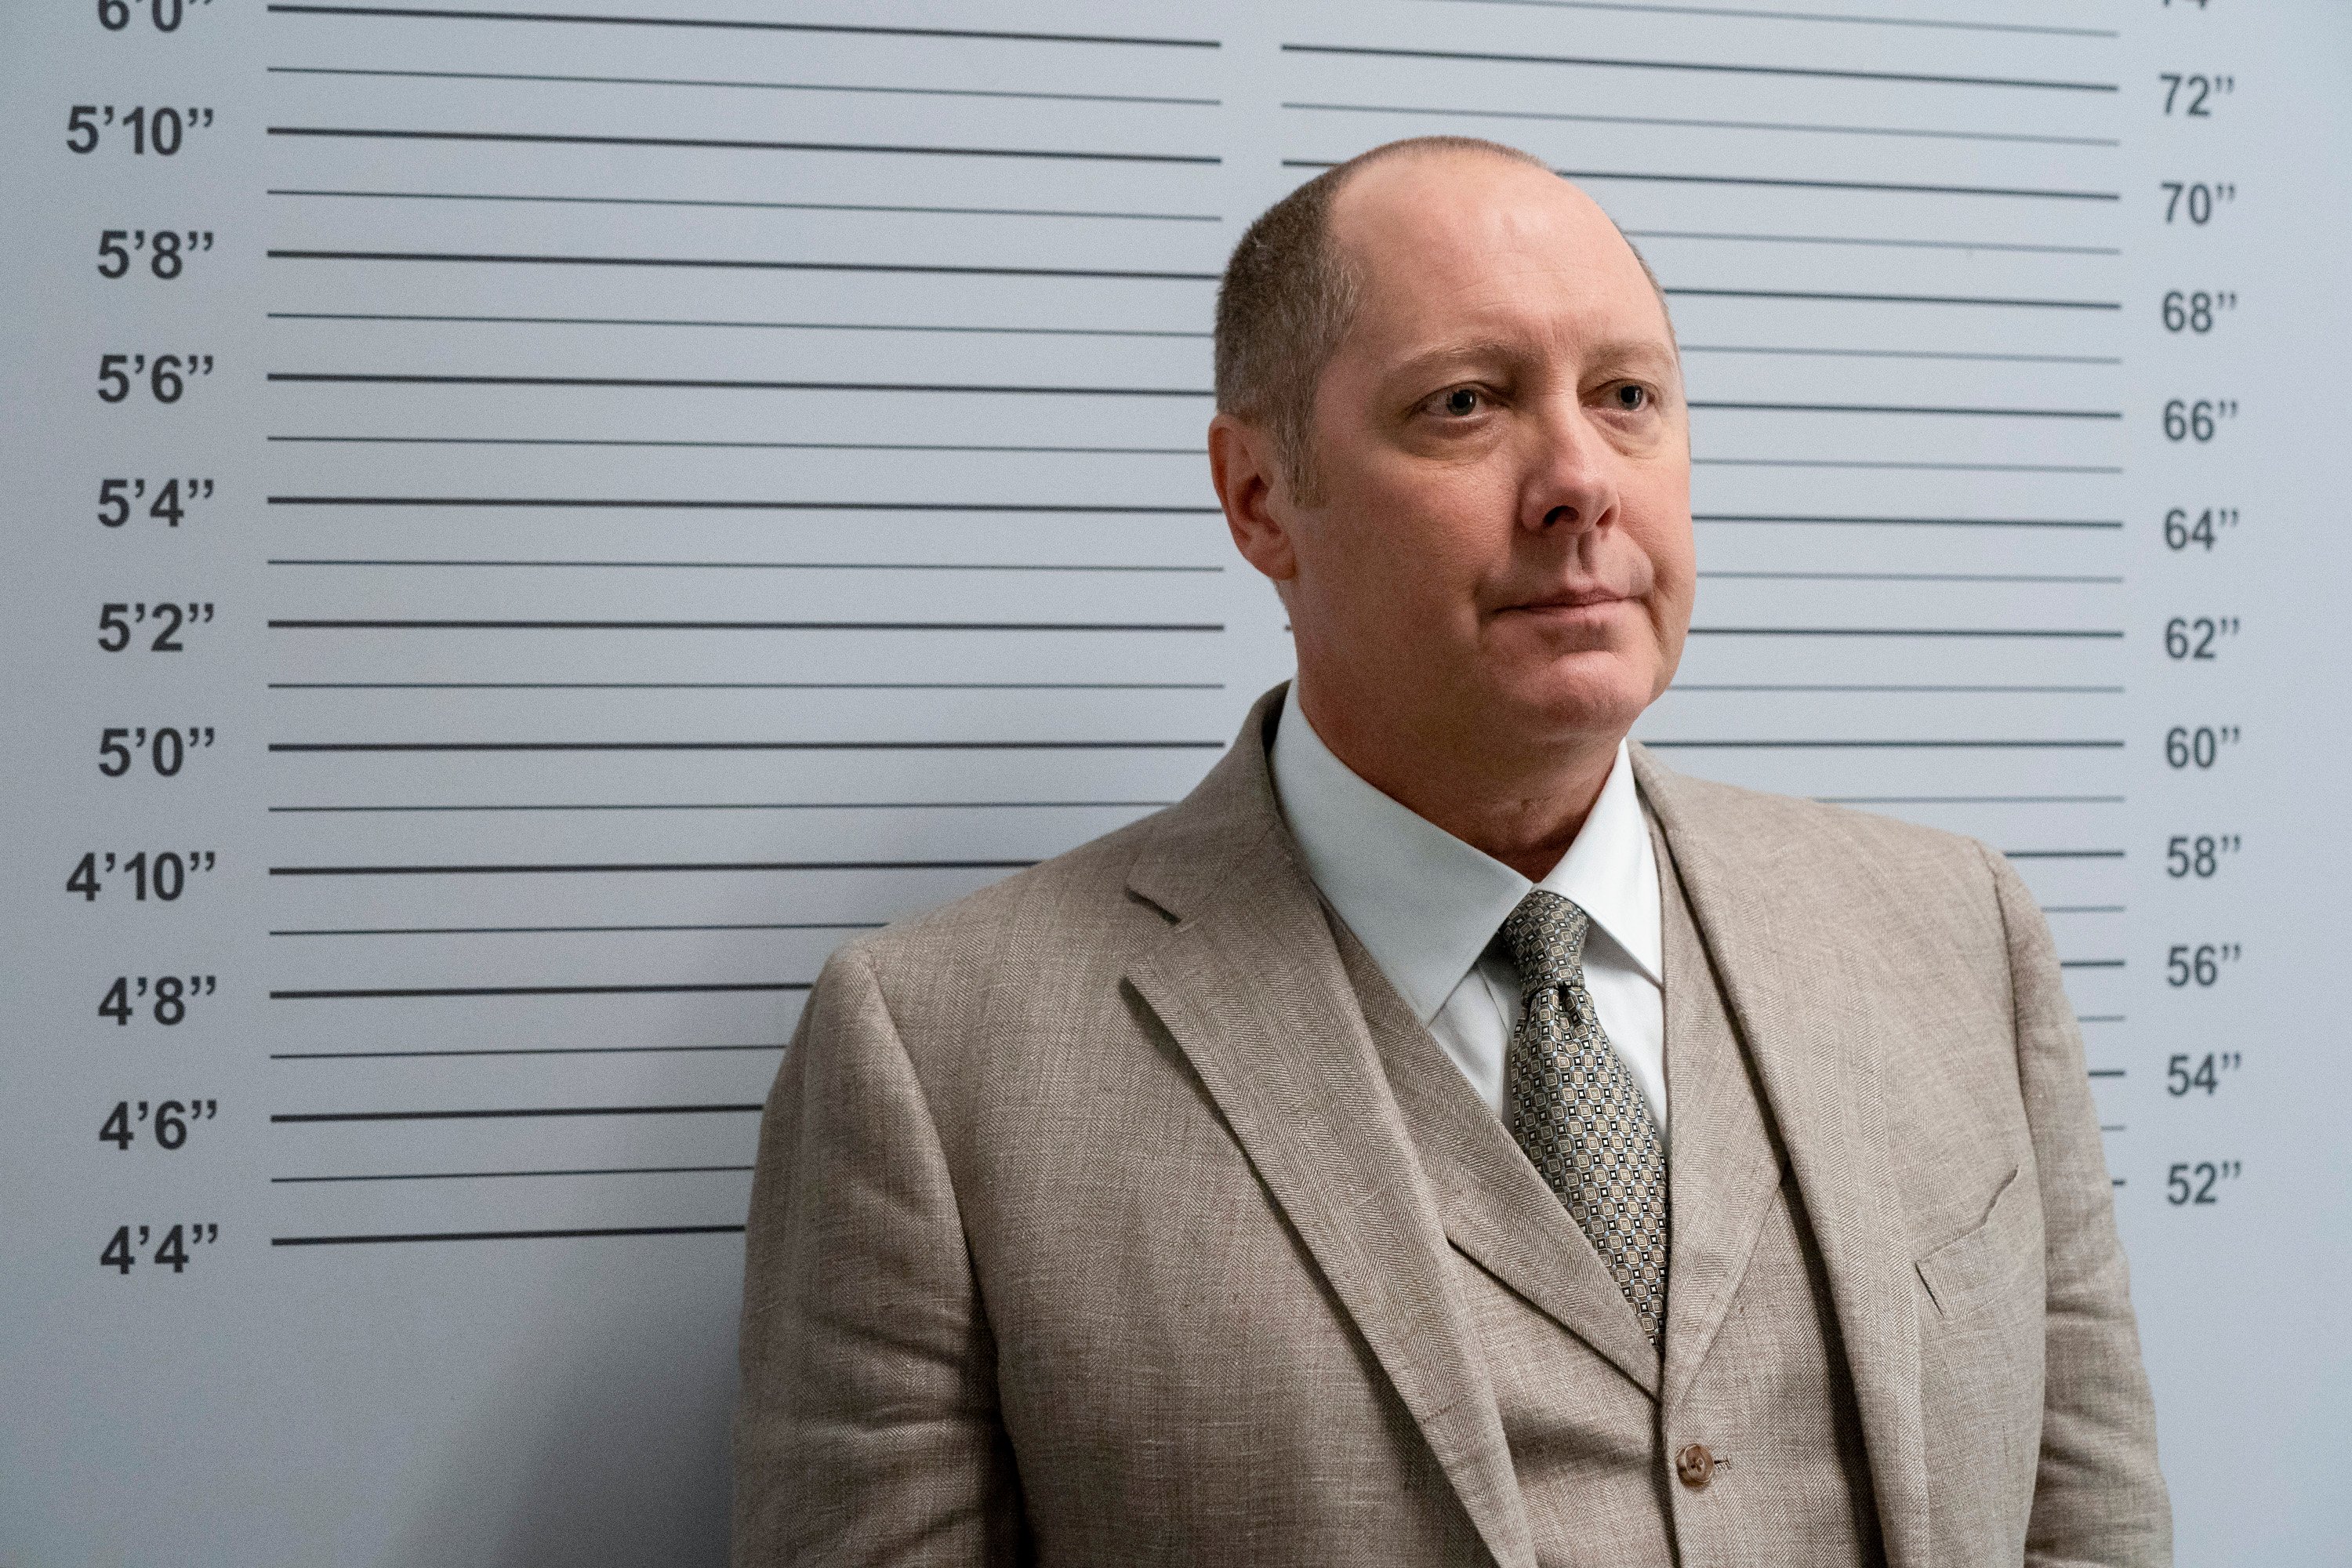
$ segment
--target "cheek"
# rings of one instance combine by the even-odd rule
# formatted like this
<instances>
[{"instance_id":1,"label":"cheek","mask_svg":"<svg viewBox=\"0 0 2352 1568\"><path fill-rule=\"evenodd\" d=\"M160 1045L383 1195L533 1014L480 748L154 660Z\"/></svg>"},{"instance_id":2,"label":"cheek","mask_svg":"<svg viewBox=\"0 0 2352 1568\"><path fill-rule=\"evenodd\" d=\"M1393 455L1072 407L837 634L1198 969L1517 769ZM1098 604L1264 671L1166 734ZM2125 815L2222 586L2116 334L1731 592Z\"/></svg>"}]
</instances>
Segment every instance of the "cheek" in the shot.
<instances>
[{"instance_id":1,"label":"cheek","mask_svg":"<svg viewBox=\"0 0 2352 1568\"><path fill-rule=\"evenodd\" d=\"M1370 467L1343 490L1331 494L1324 548L1329 564L1347 579L1357 595L1415 610L1414 621L1426 626L1431 616L1469 607L1472 586L1492 569L1497 548L1507 557L1508 529L1498 531L1486 521L1496 514L1495 503L1458 474L1402 476Z\"/></svg>"}]
</instances>

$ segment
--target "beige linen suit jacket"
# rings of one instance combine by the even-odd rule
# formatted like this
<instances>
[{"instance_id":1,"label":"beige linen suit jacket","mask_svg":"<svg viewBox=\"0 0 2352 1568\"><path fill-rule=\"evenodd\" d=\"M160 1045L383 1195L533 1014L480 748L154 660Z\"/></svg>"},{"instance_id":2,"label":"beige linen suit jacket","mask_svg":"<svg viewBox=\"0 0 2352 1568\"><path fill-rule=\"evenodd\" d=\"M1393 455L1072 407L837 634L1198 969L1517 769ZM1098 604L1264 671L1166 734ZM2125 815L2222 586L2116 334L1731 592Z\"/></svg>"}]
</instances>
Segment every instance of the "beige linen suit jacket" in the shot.
<instances>
[{"instance_id":1,"label":"beige linen suit jacket","mask_svg":"<svg viewBox=\"0 0 2352 1568\"><path fill-rule=\"evenodd\" d=\"M1559 1375L1620 1379L1628 1351L1606 1308L1528 1285L1507 1247L1440 1215L1328 918L1282 822L1265 760L1278 689L1255 709L1236 746L1180 805L935 912L847 943L824 969L769 1100L750 1217L736 1448L736 1563L1534 1563L1534 1547L1489 1373L1454 1268L1481 1267L1599 1351ZM2168 1563L2169 1516L2082 1047L2043 920L2008 863L1972 839L1675 775L1636 745L1633 763L1809 1216L1853 1393L1880 1536L1891 1568Z\"/></svg>"}]
</instances>

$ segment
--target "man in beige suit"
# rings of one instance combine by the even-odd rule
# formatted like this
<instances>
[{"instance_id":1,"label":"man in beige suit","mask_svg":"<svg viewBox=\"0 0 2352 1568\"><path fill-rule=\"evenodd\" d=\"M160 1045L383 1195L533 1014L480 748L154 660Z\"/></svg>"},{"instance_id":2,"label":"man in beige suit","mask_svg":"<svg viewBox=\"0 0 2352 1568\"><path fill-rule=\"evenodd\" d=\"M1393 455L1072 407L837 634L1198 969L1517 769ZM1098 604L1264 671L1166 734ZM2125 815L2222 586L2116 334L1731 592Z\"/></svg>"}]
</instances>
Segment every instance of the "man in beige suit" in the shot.
<instances>
[{"instance_id":1,"label":"man in beige suit","mask_svg":"<svg viewBox=\"0 0 2352 1568\"><path fill-rule=\"evenodd\" d=\"M846 945L824 968L769 1101L751 1215L737 1450L737 1563L1727 1564L2164 1564L2168 1510L2081 1046L2043 921L2008 864L1972 839L1675 775L1624 737L1677 664L1694 591L1687 426L1671 324L1647 270L1597 205L1529 159L1487 144L1427 140L1378 150L1286 197L1242 240L1220 295L1212 471L1237 545L1282 593L1297 640L1298 679L1259 700L1232 751L1182 804L955 904Z\"/></svg>"}]
</instances>

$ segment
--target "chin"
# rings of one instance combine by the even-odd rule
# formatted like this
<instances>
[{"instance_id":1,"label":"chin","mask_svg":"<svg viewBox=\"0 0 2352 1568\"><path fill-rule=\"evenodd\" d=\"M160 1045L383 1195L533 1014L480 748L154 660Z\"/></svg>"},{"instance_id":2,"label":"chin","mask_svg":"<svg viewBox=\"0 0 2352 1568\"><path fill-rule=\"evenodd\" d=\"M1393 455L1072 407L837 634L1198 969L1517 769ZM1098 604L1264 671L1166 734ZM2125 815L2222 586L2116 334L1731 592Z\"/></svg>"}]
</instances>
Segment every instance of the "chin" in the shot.
<instances>
[{"instance_id":1,"label":"chin","mask_svg":"<svg viewBox=\"0 0 2352 1568\"><path fill-rule=\"evenodd\" d=\"M1556 661L1541 671L1529 671L1507 684L1500 694L1503 707L1513 714L1522 732L1566 740L1601 733L1622 735L1653 700L1654 683L1616 657L1590 654Z\"/></svg>"}]
</instances>

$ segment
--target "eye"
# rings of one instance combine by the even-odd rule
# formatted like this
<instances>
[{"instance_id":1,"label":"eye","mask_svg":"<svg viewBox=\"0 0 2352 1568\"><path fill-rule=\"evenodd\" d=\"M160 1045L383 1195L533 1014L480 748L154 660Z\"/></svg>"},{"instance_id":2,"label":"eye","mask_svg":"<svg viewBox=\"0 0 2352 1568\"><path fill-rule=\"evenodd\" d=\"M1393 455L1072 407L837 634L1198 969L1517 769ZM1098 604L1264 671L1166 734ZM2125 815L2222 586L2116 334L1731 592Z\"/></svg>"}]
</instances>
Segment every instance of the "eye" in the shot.
<instances>
[{"instance_id":1,"label":"eye","mask_svg":"<svg viewBox=\"0 0 2352 1568\"><path fill-rule=\"evenodd\" d=\"M1610 403L1622 412L1639 412L1650 406L1652 401L1649 389L1642 384L1633 383L1622 383L1612 388L1609 395Z\"/></svg>"},{"instance_id":2,"label":"eye","mask_svg":"<svg viewBox=\"0 0 2352 1568\"><path fill-rule=\"evenodd\" d=\"M1465 418L1478 413L1486 406L1486 397L1481 390L1473 386L1458 386L1439 394L1431 403L1434 410L1449 417Z\"/></svg>"}]
</instances>

